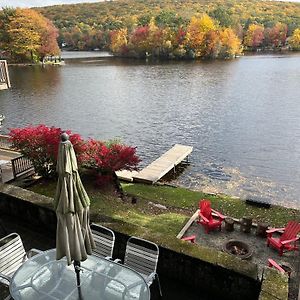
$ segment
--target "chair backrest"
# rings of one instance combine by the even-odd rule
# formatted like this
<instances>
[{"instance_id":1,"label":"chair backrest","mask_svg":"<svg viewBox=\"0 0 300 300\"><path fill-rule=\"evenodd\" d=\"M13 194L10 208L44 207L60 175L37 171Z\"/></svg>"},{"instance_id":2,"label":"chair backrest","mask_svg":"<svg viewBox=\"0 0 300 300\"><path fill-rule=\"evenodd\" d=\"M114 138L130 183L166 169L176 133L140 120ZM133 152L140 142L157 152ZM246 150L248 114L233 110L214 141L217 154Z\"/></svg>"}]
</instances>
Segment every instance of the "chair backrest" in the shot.
<instances>
[{"instance_id":1,"label":"chair backrest","mask_svg":"<svg viewBox=\"0 0 300 300\"><path fill-rule=\"evenodd\" d=\"M289 240L295 238L299 232L300 230L300 224L298 222L294 221L289 221L286 227L285 228L284 233L281 235L280 240L281 241Z\"/></svg>"},{"instance_id":2,"label":"chair backrest","mask_svg":"<svg viewBox=\"0 0 300 300\"><path fill-rule=\"evenodd\" d=\"M90 226L96 246L92 253L97 256L104 257L112 257L115 240L115 235L113 231L112 230L100 225L95 224L91 224L91 226Z\"/></svg>"},{"instance_id":3,"label":"chair backrest","mask_svg":"<svg viewBox=\"0 0 300 300\"><path fill-rule=\"evenodd\" d=\"M17 233L12 233L0 239L0 273L8 277L12 277L15 272L24 262L27 258L26 253L22 241L20 237Z\"/></svg>"},{"instance_id":4,"label":"chair backrest","mask_svg":"<svg viewBox=\"0 0 300 300\"><path fill-rule=\"evenodd\" d=\"M204 199L199 202L199 208L203 216L209 220L213 219L212 218L212 215L211 204L209 200Z\"/></svg>"},{"instance_id":5,"label":"chair backrest","mask_svg":"<svg viewBox=\"0 0 300 300\"><path fill-rule=\"evenodd\" d=\"M130 267L139 273L148 276L152 273L156 272L159 254L159 250L158 246L154 243L146 240L135 237L130 237L127 242L125 254L124 264Z\"/></svg>"}]
</instances>

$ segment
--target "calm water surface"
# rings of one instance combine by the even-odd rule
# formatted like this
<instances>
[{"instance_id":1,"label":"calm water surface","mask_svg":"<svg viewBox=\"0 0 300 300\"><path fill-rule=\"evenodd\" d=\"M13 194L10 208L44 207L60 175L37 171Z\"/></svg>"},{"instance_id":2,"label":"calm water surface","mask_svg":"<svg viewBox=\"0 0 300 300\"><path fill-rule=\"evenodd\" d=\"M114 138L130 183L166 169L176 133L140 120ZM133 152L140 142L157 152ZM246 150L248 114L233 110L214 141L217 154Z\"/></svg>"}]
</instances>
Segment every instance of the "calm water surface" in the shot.
<instances>
[{"instance_id":1,"label":"calm water surface","mask_svg":"<svg viewBox=\"0 0 300 300\"><path fill-rule=\"evenodd\" d=\"M172 183L200 190L215 192L221 192L244 197L260 197L272 203L277 203L300 208L300 54L283 56L279 55L246 56L232 61L194 62L167 62L159 63L131 60L122 60L104 55L75 52L67 53L66 66L26 67L9 67L13 89L0 93L0 112L6 115L6 122L3 131L8 133L8 128L44 123L77 132L86 137L101 139L119 138L126 143L137 147L138 153L142 159L141 167L152 161L176 143L194 146L190 164Z\"/></svg>"}]
</instances>

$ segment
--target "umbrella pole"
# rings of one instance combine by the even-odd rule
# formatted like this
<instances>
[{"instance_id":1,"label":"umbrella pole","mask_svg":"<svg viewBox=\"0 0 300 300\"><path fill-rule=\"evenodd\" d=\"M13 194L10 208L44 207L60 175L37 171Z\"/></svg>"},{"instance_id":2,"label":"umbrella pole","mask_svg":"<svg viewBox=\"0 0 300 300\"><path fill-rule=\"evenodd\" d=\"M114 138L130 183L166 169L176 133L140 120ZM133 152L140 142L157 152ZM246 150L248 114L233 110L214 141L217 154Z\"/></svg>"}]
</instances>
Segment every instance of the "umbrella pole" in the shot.
<instances>
[{"instance_id":1,"label":"umbrella pole","mask_svg":"<svg viewBox=\"0 0 300 300\"><path fill-rule=\"evenodd\" d=\"M81 270L80 265L80 261L74 261L74 267L76 275L77 285L79 288L80 284L80 272Z\"/></svg>"}]
</instances>

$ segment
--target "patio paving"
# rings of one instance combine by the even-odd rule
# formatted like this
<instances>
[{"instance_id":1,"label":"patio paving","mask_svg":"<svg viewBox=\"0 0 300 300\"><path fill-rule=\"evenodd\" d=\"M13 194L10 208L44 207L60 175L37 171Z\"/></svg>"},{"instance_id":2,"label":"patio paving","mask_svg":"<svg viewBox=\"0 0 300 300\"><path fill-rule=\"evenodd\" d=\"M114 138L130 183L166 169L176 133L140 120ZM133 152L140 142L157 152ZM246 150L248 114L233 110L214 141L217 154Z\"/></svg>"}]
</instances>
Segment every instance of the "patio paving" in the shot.
<instances>
[{"instance_id":1,"label":"patio paving","mask_svg":"<svg viewBox=\"0 0 300 300\"><path fill-rule=\"evenodd\" d=\"M265 237L255 236L256 228L253 226L250 233L245 233L240 231L240 225L236 223L234 225L234 231L230 232L226 231L224 227L224 221L222 227L221 232L217 230L212 231L208 234L206 234L202 225L198 224L196 219L191 224L185 232L183 237L194 235L196 236L195 243L201 245L213 248L222 251L223 244L231 239L238 240L245 242L252 248L253 254L249 261L258 265L259 275L261 278L263 269L268 263L268 257L280 264L288 263L292 267L293 271L290 278L290 284L289 299L292 300L297 299L298 291L300 268L300 257L298 251L285 252L282 257L279 256L278 251L271 247L267 247Z\"/></svg>"}]
</instances>

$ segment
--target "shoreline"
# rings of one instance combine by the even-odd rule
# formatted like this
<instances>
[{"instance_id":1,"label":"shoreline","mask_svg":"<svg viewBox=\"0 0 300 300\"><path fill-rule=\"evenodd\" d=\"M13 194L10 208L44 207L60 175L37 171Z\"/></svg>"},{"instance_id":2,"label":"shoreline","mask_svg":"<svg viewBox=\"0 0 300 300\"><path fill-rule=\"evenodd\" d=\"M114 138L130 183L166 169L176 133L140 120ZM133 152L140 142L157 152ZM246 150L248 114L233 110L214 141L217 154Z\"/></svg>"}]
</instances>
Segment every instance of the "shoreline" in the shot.
<instances>
[{"instance_id":1,"label":"shoreline","mask_svg":"<svg viewBox=\"0 0 300 300\"><path fill-rule=\"evenodd\" d=\"M213 61L232 60L236 58L257 56L261 56L276 55L285 56L296 55L300 53L300 50L259 50L255 51L247 50L243 51L243 53L232 58L223 58L205 59L201 58L197 59L189 58L180 58L174 57L176 58L160 57L153 57L152 55L141 57L121 55L117 55L113 54L108 51L104 51L100 50L101 51L87 50L61 50L62 52L67 53L105 53L108 55L102 56L91 56L94 58L102 57L105 58L130 59L144 61L142 60L169 61ZM52 65L63 65L65 64L64 60L68 60L81 59L86 57L68 57L66 58L62 57L63 60L62 63L54 63L49 62L45 63L39 62L36 63L32 62L21 62L17 63L13 62L8 62L8 66L18 66L22 67L27 66L36 66L41 65L39 66Z\"/></svg>"}]
</instances>

